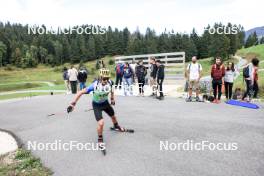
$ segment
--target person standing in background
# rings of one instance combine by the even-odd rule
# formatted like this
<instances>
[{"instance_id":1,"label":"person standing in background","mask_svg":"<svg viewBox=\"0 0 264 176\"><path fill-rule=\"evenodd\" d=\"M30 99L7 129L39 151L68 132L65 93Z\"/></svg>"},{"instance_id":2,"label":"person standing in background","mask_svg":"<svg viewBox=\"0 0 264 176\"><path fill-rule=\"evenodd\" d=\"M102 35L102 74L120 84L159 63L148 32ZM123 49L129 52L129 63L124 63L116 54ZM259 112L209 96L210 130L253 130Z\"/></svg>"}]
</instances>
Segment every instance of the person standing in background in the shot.
<instances>
[{"instance_id":1,"label":"person standing in background","mask_svg":"<svg viewBox=\"0 0 264 176\"><path fill-rule=\"evenodd\" d=\"M71 89L70 90L70 85L69 80L68 71L67 67L64 67L63 72L63 78L66 90L67 91L66 94L69 94Z\"/></svg>"},{"instance_id":2,"label":"person standing in background","mask_svg":"<svg viewBox=\"0 0 264 176\"><path fill-rule=\"evenodd\" d=\"M68 70L68 74L71 88L72 94L76 94L77 92L77 78L78 72L72 64L71 69Z\"/></svg>"},{"instance_id":3,"label":"person standing in background","mask_svg":"<svg viewBox=\"0 0 264 176\"><path fill-rule=\"evenodd\" d=\"M133 73L132 69L128 63L125 63L123 77L123 86L124 94L126 97L128 92L132 97L133 93L132 85L133 81Z\"/></svg>"},{"instance_id":4,"label":"person standing in background","mask_svg":"<svg viewBox=\"0 0 264 176\"><path fill-rule=\"evenodd\" d=\"M135 82L135 75L136 69L136 65L134 61L133 60L131 64L129 64L131 69L132 69L133 73L133 74L132 80L133 78L132 82L133 80L132 84L136 83Z\"/></svg>"},{"instance_id":5,"label":"person standing in background","mask_svg":"<svg viewBox=\"0 0 264 176\"><path fill-rule=\"evenodd\" d=\"M144 92L145 78L147 74L147 71L144 65L143 66L143 61L141 61L143 60L139 61L139 65L136 68L136 75L138 80L139 88L139 96L144 96Z\"/></svg>"},{"instance_id":6,"label":"person standing in background","mask_svg":"<svg viewBox=\"0 0 264 176\"><path fill-rule=\"evenodd\" d=\"M155 96L157 85L156 86L157 81L156 80L157 72L157 68L156 61L154 57L151 57L150 60L150 87L152 88L152 92L151 96Z\"/></svg>"},{"instance_id":7,"label":"person standing in background","mask_svg":"<svg viewBox=\"0 0 264 176\"><path fill-rule=\"evenodd\" d=\"M214 99L213 103L220 103L221 99L222 91L222 85L224 81L225 72L225 68L223 64L222 63L221 57L216 57L215 62L215 64L213 64L211 69L212 85L214 97ZM218 93L218 97L217 95Z\"/></svg>"},{"instance_id":8,"label":"person standing in background","mask_svg":"<svg viewBox=\"0 0 264 176\"><path fill-rule=\"evenodd\" d=\"M115 88L119 87L119 89L121 89L123 74L124 68L124 64L120 62L116 65L115 69L116 73L116 75Z\"/></svg>"},{"instance_id":9,"label":"person standing in background","mask_svg":"<svg viewBox=\"0 0 264 176\"><path fill-rule=\"evenodd\" d=\"M156 61L157 67L157 81L159 94L159 98L158 96L157 99L162 100L164 99L163 88L163 83L165 76L164 69L164 65L160 63L162 62L159 60Z\"/></svg>"},{"instance_id":10,"label":"person standing in background","mask_svg":"<svg viewBox=\"0 0 264 176\"><path fill-rule=\"evenodd\" d=\"M227 68L226 69L224 78L225 92L226 99L229 100L232 98L233 86L234 79L236 75L235 66L234 68L234 63L232 62L228 62Z\"/></svg>"},{"instance_id":11,"label":"person standing in background","mask_svg":"<svg viewBox=\"0 0 264 176\"><path fill-rule=\"evenodd\" d=\"M250 64L247 65L243 70L243 76L246 83L246 91L242 99L244 102L244 100L247 96L249 97L248 101L251 101L252 95L255 98L257 98L258 90L259 90L258 83L258 70L259 60L257 58L253 58Z\"/></svg>"},{"instance_id":12,"label":"person standing in background","mask_svg":"<svg viewBox=\"0 0 264 176\"><path fill-rule=\"evenodd\" d=\"M79 72L77 77L80 84L80 90L84 89L85 87L86 89L86 85L85 85L87 78L87 71L83 68L81 68Z\"/></svg>"},{"instance_id":13,"label":"person standing in background","mask_svg":"<svg viewBox=\"0 0 264 176\"><path fill-rule=\"evenodd\" d=\"M189 102L193 101L192 100L192 96L193 90L194 88L196 92L196 101L199 102L200 102L199 93L200 93L200 89L199 85L200 79L202 75L202 66L197 61L197 57L195 56L192 57L192 62L189 64L188 65L186 70L187 70L186 72L188 83L189 96L186 101Z\"/></svg>"}]
</instances>

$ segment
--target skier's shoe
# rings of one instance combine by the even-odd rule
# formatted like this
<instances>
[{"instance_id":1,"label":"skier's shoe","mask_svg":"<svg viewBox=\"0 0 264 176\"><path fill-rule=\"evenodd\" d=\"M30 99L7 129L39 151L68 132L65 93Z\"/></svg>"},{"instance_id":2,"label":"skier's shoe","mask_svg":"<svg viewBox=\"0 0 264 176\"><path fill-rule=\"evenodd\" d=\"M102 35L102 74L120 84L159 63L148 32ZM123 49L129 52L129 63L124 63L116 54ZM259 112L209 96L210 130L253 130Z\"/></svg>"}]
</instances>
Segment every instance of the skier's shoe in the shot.
<instances>
[{"instance_id":1,"label":"skier's shoe","mask_svg":"<svg viewBox=\"0 0 264 176\"><path fill-rule=\"evenodd\" d=\"M118 123L117 124L116 122L112 128L113 130L121 132L124 132L124 129L120 127Z\"/></svg>"},{"instance_id":2,"label":"skier's shoe","mask_svg":"<svg viewBox=\"0 0 264 176\"><path fill-rule=\"evenodd\" d=\"M202 101L197 95L196 100L196 102L202 102Z\"/></svg>"},{"instance_id":3,"label":"skier's shoe","mask_svg":"<svg viewBox=\"0 0 264 176\"><path fill-rule=\"evenodd\" d=\"M191 96L187 98L186 101L187 102L192 102L192 97Z\"/></svg>"},{"instance_id":4,"label":"skier's shoe","mask_svg":"<svg viewBox=\"0 0 264 176\"><path fill-rule=\"evenodd\" d=\"M164 96L160 96L156 98L159 100L164 100Z\"/></svg>"},{"instance_id":5,"label":"skier's shoe","mask_svg":"<svg viewBox=\"0 0 264 176\"><path fill-rule=\"evenodd\" d=\"M105 142L104 144L103 139L100 135L98 138L98 142L99 150L101 150L104 156L105 154L106 156Z\"/></svg>"}]
</instances>

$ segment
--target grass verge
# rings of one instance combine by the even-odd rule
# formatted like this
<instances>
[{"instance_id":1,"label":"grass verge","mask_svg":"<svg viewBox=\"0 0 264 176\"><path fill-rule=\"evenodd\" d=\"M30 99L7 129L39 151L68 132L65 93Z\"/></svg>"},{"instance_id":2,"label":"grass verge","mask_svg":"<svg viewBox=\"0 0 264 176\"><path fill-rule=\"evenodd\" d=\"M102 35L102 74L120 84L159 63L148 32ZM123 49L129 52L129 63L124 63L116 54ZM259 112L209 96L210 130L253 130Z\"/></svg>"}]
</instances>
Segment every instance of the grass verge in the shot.
<instances>
[{"instance_id":1,"label":"grass verge","mask_svg":"<svg viewBox=\"0 0 264 176\"><path fill-rule=\"evenodd\" d=\"M4 100L18 98L22 98L31 97L43 95L50 95L50 93L48 92L34 92L32 93L18 93L14 94L0 95L0 100ZM61 94L59 93L53 93L56 94Z\"/></svg>"},{"instance_id":2,"label":"grass verge","mask_svg":"<svg viewBox=\"0 0 264 176\"><path fill-rule=\"evenodd\" d=\"M50 176L52 175L52 171L44 166L41 162L39 158L34 157L29 151L22 149L18 149L17 151L13 152L10 153L6 155L0 156L0 175L3 176Z\"/></svg>"}]
</instances>

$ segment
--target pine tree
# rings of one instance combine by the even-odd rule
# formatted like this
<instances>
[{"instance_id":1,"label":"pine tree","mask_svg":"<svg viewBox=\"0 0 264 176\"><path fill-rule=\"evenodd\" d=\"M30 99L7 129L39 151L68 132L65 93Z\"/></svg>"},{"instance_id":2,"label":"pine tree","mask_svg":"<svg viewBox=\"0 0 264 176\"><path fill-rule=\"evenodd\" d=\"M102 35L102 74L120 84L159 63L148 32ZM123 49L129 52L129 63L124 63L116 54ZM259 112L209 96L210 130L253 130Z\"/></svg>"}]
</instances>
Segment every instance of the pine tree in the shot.
<instances>
[{"instance_id":1,"label":"pine tree","mask_svg":"<svg viewBox=\"0 0 264 176\"><path fill-rule=\"evenodd\" d=\"M264 44L264 35L260 40L260 44Z\"/></svg>"},{"instance_id":2,"label":"pine tree","mask_svg":"<svg viewBox=\"0 0 264 176\"><path fill-rule=\"evenodd\" d=\"M123 45L122 50L123 48L123 53L127 53L129 40L130 36L130 32L129 32L128 28L123 29L123 33L122 31L123 35L122 33L123 37Z\"/></svg>"},{"instance_id":3,"label":"pine tree","mask_svg":"<svg viewBox=\"0 0 264 176\"><path fill-rule=\"evenodd\" d=\"M62 59L65 63L66 62L70 61L71 55L71 46L70 46L68 38L64 35L63 34L61 42L63 49L62 48L63 52L62 55Z\"/></svg>"},{"instance_id":4,"label":"pine tree","mask_svg":"<svg viewBox=\"0 0 264 176\"><path fill-rule=\"evenodd\" d=\"M72 38L71 45L71 52L72 50L71 58L70 59L71 63L76 63L80 61L79 50L76 38L74 38L73 40Z\"/></svg>"},{"instance_id":5,"label":"pine tree","mask_svg":"<svg viewBox=\"0 0 264 176\"><path fill-rule=\"evenodd\" d=\"M198 53L199 51L199 58L206 58L210 57L209 52L209 47L211 43L212 38L212 34L209 33L208 29L210 29L210 25L208 25L205 29L203 34L201 38L200 39L199 48Z\"/></svg>"},{"instance_id":6,"label":"pine tree","mask_svg":"<svg viewBox=\"0 0 264 176\"><path fill-rule=\"evenodd\" d=\"M197 56L198 58L202 58L201 55L202 57L203 48L201 40L201 36L200 38L196 32L195 28L194 27L190 36L190 38L193 42L197 50Z\"/></svg>"},{"instance_id":7,"label":"pine tree","mask_svg":"<svg viewBox=\"0 0 264 176\"><path fill-rule=\"evenodd\" d=\"M20 48L16 48L14 52L13 51L12 59L13 57L12 61L13 59L13 64L14 64L18 67L20 67L22 59L23 56L21 51Z\"/></svg>"},{"instance_id":8,"label":"pine tree","mask_svg":"<svg viewBox=\"0 0 264 176\"><path fill-rule=\"evenodd\" d=\"M1 41L0 42L0 67L4 66L3 65L3 61L6 53L7 48L5 44Z\"/></svg>"},{"instance_id":9,"label":"pine tree","mask_svg":"<svg viewBox=\"0 0 264 176\"><path fill-rule=\"evenodd\" d=\"M239 32L238 33L238 41L239 39L238 48L236 49L240 49L244 46L245 42L245 34L244 27L240 25L238 25Z\"/></svg>"},{"instance_id":10,"label":"pine tree","mask_svg":"<svg viewBox=\"0 0 264 176\"><path fill-rule=\"evenodd\" d=\"M78 45L78 51L79 55L78 53L79 60L81 60L86 61L87 59L85 58L89 55L88 54L85 44L84 36L82 35L77 35L77 38L76 38Z\"/></svg>"},{"instance_id":11,"label":"pine tree","mask_svg":"<svg viewBox=\"0 0 264 176\"><path fill-rule=\"evenodd\" d=\"M39 53L40 63L45 63L46 58L48 54L48 53L47 49L46 49L41 46L39 48Z\"/></svg>"},{"instance_id":12,"label":"pine tree","mask_svg":"<svg viewBox=\"0 0 264 176\"><path fill-rule=\"evenodd\" d=\"M144 49L144 53L156 53L158 52L157 47L157 43L155 31L150 29L151 28L147 28L145 36L144 44L145 48Z\"/></svg>"},{"instance_id":13,"label":"pine tree","mask_svg":"<svg viewBox=\"0 0 264 176\"><path fill-rule=\"evenodd\" d=\"M163 53L168 52L172 52L171 45L171 41L168 34L165 32L163 33L159 36L157 40L157 43L158 47L157 45L158 52Z\"/></svg>"},{"instance_id":14,"label":"pine tree","mask_svg":"<svg viewBox=\"0 0 264 176\"><path fill-rule=\"evenodd\" d=\"M95 45L95 41L93 36L90 36L88 40L87 47L88 60L93 60L95 58L96 54Z\"/></svg>"},{"instance_id":15,"label":"pine tree","mask_svg":"<svg viewBox=\"0 0 264 176\"><path fill-rule=\"evenodd\" d=\"M215 34L211 34L211 39L209 47L209 55L212 57L214 57L219 56L223 58L221 59L227 59L228 57L228 52L230 48L230 41L228 37L224 34L220 34L216 33ZM218 27L222 27L222 24L215 24L214 27L216 30Z\"/></svg>"},{"instance_id":16,"label":"pine tree","mask_svg":"<svg viewBox=\"0 0 264 176\"><path fill-rule=\"evenodd\" d=\"M57 40L58 41L54 41L53 44L54 49L55 53L54 55L55 57L55 63L56 65L63 64L63 60L61 59L63 59L62 55L63 51L63 47L61 43Z\"/></svg>"},{"instance_id":17,"label":"pine tree","mask_svg":"<svg viewBox=\"0 0 264 176\"><path fill-rule=\"evenodd\" d=\"M105 35L97 35L94 37L95 43L95 54L96 58L99 58L105 55L106 53L104 48L105 44L105 39L104 41Z\"/></svg>"},{"instance_id":18,"label":"pine tree","mask_svg":"<svg viewBox=\"0 0 264 176\"><path fill-rule=\"evenodd\" d=\"M197 54L197 49L194 42L193 41L188 35L184 34L182 37L182 43L181 50L185 51L186 55L186 61L190 61L192 57L192 56L196 56Z\"/></svg>"},{"instance_id":19,"label":"pine tree","mask_svg":"<svg viewBox=\"0 0 264 176\"><path fill-rule=\"evenodd\" d=\"M245 44L245 48L252 47L250 46L258 45L258 38L256 32L252 33L254 34L249 35L247 39Z\"/></svg>"}]
</instances>

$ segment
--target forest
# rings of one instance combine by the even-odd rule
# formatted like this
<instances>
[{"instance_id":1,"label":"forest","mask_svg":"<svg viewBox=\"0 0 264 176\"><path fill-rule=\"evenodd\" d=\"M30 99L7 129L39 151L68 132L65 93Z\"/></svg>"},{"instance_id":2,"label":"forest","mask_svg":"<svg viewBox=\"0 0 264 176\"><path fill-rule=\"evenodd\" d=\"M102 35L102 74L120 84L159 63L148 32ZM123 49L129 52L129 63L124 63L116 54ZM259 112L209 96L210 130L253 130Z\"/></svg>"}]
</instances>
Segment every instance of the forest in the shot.
<instances>
[{"instance_id":1,"label":"forest","mask_svg":"<svg viewBox=\"0 0 264 176\"><path fill-rule=\"evenodd\" d=\"M225 27L239 30L235 33L224 34L224 32L211 34L209 29L216 29L225 26L220 23L216 23L212 26L208 25L205 29L202 34L198 35L194 27L190 34L164 30L161 34L157 34L152 28L147 28L144 34L138 30L134 31L129 31L128 27L122 30L108 26L105 31L99 34L94 33L86 34L87 33L79 34L75 31L71 31L71 34L66 34L68 29L64 29L65 33L59 33L55 31L49 31L42 34L38 34L28 33L29 26L15 23L11 24L10 22L4 23L0 22L0 67L11 65L22 68L28 68L35 67L39 64L43 64L47 65L56 66L66 63L80 63L98 59L108 55L112 56L119 55L126 55L158 53L184 51L186 54L186 61L189 61L194 54L201 59L210 57L221 56L224 60L235 54L237 50L243 47L249 47L258 44L258 40L256 36L252 35L245 42L245 32L243 26L229 23ZM95 25L80 25L83 28L100 27ZM39 27L46 29L45 24Z\"/></svg>"}]
</instances>

